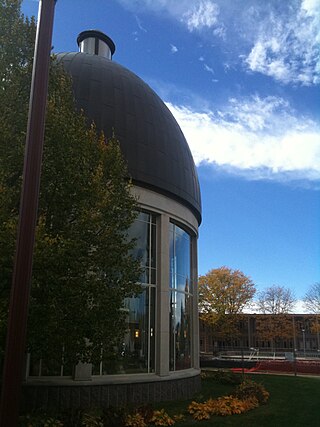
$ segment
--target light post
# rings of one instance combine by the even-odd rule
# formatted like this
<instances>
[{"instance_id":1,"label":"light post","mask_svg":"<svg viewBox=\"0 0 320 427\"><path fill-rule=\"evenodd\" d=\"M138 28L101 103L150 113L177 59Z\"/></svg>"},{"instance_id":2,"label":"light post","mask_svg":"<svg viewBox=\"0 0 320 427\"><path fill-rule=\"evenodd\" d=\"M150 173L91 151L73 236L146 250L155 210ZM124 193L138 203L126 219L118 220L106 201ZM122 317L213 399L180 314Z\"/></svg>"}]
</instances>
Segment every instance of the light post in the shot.
<instances>
[{"instance_id":1,"label":"light post","mask_svg":"<svg viewBox=\"0 0 320 427\"><path fill-rule=\"evenodd\" d=\"M317 341L318 353L320 350L320 344L319 329L319 313L317 313L316 318L316 323L317 337Z\"/></svg>"},{"instance_id":2,"label":"light post","mask_svg":"<svg viewBox=\"0 0 320 427\"><path fill-rule=\"evenodd\" d=\"M0 414L0 427L17 427L22 384L26 342L28 309L31 284L33 252L38 205L45 119L52 34L54 11L56 0L40 0L31 87L24 165L17 238L9 312L7 336L2 382Z\"/></svg>"},{"instance_id":3,"label":"light post","mask_svg":"<svg viewBox=\"0 0 320 427\"><path fill-rule=\"evenodd\" d=\"M297 371L296 354L297 350L296 345L296 332L295 319L294 315L292 315L292 319L293 335L293 359L294 375L297 376Z\"/></svg>"},{"instance_id":4,"label":"light post","mask_svg":"<svg viewBox=\"0 0 320 427\"><path fill-rule=\"evenodd\" d=\"M292 315L292 319L293 335L293 348L295 352L297 348L296 337L296 330L295 319L294 315Z\"/></svg>"},{"instance_id":5,"label":"light post","mask_svg":"<svg viewBox=\"0 0 320 427\"><path fill-rule=\"evenodd\" d=\"M302 328L303 339L303 343L304 357L306 356L306 349L305 334L305 330L306 329Z\"/></svg>"}]
</instances>

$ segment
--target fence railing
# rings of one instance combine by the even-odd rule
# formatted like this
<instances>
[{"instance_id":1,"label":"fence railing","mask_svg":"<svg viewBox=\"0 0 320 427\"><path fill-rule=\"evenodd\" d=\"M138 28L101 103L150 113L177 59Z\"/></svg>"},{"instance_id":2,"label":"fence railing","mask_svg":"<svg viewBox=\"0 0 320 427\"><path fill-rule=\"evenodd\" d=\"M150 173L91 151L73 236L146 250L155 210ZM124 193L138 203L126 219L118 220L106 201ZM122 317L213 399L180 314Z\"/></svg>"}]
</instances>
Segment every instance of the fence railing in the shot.
<instances>
[{"instance_id":1,"label":"fence railing","mask_svg":"<svg viewBox=\"0 0 320 427\"><path fill-rule=\"evenodd\" d=\"M257 349L246 349L244 350L238 349L236 350L225 350L217 351L213 354L214 353L200 353L200 357L205 358L210 358L215 357L225 359L231 359L233 358L238 359L243 357L248 360L274 359L283 359L294 358L305 359L320 360L320 352L316 351L297 351L293 352L292 350L280 351L268 351Z\"/></svg>"}]
</instances>

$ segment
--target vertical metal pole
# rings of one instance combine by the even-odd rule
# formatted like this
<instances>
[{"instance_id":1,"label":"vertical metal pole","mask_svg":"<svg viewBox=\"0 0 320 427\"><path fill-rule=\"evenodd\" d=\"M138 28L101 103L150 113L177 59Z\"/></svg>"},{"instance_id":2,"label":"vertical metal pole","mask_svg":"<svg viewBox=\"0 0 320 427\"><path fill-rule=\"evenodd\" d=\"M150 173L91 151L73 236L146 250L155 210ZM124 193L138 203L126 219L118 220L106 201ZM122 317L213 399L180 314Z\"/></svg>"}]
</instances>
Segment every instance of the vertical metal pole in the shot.
<instances>
[{"instance_id":1,"label":"vertical metal pole","mask_svg":"<svg viewBox=\"0 0 320 427\"><path fill-rule=\"evenodd\" d=\"M48 79L53 23L55 0L40 0L33 70L30 97L28 123L25 154L18 230L9 313L6 349L2 382L2 390L0 412L0 427L17 427L24 365L26 355L25 351L27 328L28 306L31 283L33 252L39 193L43 145L45 115L48 86Z\"/></svg>"},{"instance_id":2,"label":"vertical metal pole","mask_svg":"<svg viewBox=\"0 0 320 427\"><path fill-rule=\"evenodd\" d=\"M316 314L316 318L317 326L316 324L317 336L317 349L319 353L320 350L320 344L319 329L319 313Z\"/></svg>"},{"instance_id":3,"label":"vertical metal pole","mask_svg":"<svg viewBox=\"0 0 320 427\"><path fill-rule=\"evenodd\" d=\"M244 350L245 349L241 348L241 360L242 376L242 377L243 382L245 378L244 371Z\"/></svg>"},{"instance_id":4,"label":"vertical metal pole","mask_svg":"<svg viewBox=\"0 0 320 427\"><path fill-rule=\"evenodd\" d=\"M297 371L296 354L296 335L295 320L294 313L292 316L293 338L293 366L294 376L297 376Z\"/></svg>"}]
</instances>

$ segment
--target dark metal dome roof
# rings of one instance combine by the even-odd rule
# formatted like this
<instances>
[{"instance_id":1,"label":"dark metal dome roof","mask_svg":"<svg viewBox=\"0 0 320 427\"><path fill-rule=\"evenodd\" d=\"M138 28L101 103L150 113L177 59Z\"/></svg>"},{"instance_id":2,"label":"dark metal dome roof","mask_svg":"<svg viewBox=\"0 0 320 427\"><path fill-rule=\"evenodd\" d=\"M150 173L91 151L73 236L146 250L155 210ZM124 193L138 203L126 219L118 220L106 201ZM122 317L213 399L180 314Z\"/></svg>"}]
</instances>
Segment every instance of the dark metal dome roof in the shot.
<instances>
[{"instance_id":1,"label":"dark metal dome roof","mask_svg":"<svg viewBox=\"0 0 320 427\"><path fill-rule=\"evenodd\" d=\"M149 86L133 73L124 67L102 56L74 52L58 54L57 59L72 76L75 97L78 108L83 109L87 117L95 122L98 130L103 130L107 138L114 133L119 140L122 152L128 164L128 170L135 184L139 186L152 189L177 200L191 209L201 223L201 201L199 185L196 169L190 150L183 134L172 114L163 102Z\"/></svg>"}]
</instances>

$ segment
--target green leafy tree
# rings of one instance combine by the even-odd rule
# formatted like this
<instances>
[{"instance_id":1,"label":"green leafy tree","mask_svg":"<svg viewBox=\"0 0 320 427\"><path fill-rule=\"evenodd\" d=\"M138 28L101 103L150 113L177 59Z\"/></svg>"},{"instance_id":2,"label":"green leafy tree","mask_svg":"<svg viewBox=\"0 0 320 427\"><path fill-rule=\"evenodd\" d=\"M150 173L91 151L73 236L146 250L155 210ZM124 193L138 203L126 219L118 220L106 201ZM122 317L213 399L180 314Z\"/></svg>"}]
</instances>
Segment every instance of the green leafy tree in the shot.
<instances>
[{"instance_id":1,"label":"green leafy tree","mask_svg":"<svg viewBox=\"0 0 320 427\"><path fill-rule=\"evenodd\" d=\"M0 82L1 88L10 86L15 79L17 73L23 74L26 66L30 65L30 60L33 56L34 46L35 27L36 27L34 18L29 19L24 17L20 10L21 4L21 0L0 0Z\"/></svg>"},{"instance_id":2,"label":"green leafy tree","mask_svg":"<svg viewBox=\"0 0 320 427\"><path fill-rule=\"evenodd\" d=\"M17 213L21 181L21 165L24 147L31 72L36 27L34 19L29 20L24 18L20 11L21 0L0 0L0 120L0 261L0 352L3 352L8 311L8 295L11 284L12 264L16 233Z\"/></svg>"},{"instance_id":3,"label":"green leafy tree","mask_svg":"<svg viewBox=\"0 0 320 427\"><path fill-rule=\"evenodd\" d=\"M255 293L255 286L251 279L239 270L233 270L225 266L219 268L210 270L207 274L199 277L199 306L200 316L203 321L212 327L213 334L213 338L220 340L224 340L230 343L239 335L239 330L238 326L241 319L240 316L244 308L252 299Z\"/></svg>"},{"instance_id":4,"label":"green leafy tree","mask_svg":"<svg viewBox=\"0 0 320 427\"><path fill-rule=\"evenodd\" d=\"M123 307L124 298L140 293L140 286L136 285L140 274L139 262L133 259L129 252L135 243L128 238L127 231L136 216L136 201L130 192L131 185L116 137L106 141L103 134L97 135L94 125L88 128L85 117L75 109L71 80L55 62L53 58L50 74L49 90L38 217L36 232L31 298L28 326L28 346L34 357L55 360L59 364L63 358L66 363L73 364L79 361L97 362L115 357L116 349L125 333L125 311ZM12 271L22 174L23 158L33 49L34 21L25 20L20 12L20 1L0 1L0 22L6 28L12 25L20 36L22 49L11 48L10 40L2 33L0 54L5 63L1 69L2 76L1 90L4 103L1 107L0 138L0 207L0 282L1 336L5 335L9 293L12 277Z\"/></svg>"}]
</instances>

